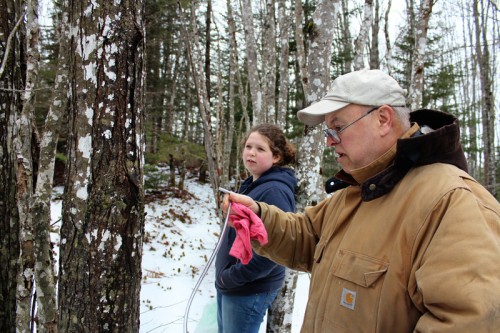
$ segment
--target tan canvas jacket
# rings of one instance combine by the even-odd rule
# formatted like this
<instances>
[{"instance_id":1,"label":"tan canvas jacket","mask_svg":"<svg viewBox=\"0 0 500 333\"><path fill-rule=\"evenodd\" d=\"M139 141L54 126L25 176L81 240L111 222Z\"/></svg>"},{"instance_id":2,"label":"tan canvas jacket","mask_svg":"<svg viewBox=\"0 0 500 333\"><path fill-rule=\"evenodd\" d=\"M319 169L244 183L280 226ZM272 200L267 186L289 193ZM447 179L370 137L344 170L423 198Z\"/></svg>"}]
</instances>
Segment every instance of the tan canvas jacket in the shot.
<instances>
[{"instance_id":1,"label":"tan canvas jacket","mask_svg":"<svg viewBox=\"0 0 500 333\"><path fill-rule=\"evenodd\" d=\"M369 200L362 200L362 189L375 189L367 176L380 173L394 157L396 148L376 163L352 175L363 184L350 186L337 192L314 207L307 207L304 214L286 214L271 206L261 204L261 216L269 235L269 244L263 248L256 247L257 252L293 269L311 272L309 297L302 329L303 333L348 332L398 333L411 332L487 332L500 333L500 204L486 190L464 171L450 164L436 163L413 167L385 194Z\"/></svg>"}]
</instances>

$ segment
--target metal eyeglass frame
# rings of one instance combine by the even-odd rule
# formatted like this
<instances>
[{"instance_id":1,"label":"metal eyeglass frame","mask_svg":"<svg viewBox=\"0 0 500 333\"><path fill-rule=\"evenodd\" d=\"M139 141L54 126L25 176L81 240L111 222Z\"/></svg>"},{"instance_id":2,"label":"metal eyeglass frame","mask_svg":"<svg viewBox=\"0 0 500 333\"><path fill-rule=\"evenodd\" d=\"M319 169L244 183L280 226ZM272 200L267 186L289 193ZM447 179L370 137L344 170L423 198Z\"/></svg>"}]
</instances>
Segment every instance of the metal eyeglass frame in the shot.
<instances>
[{"instance_id":1,"label":"metal eyeglass frame","mask_svg":"<svg viewBox=\"0 0 500 333\"><path fill-rule=\"evenodd\" d=\"M356 119L350 123L346 125L339 130L338 131L332 128L328 128L323 130L325 137L329 138L334 142L332 143L338 144L342 141L339 134L352 125L365 117L370 114L374 111L380 108L380 106L371 109L366 113L360 117Z\"/></svg>"}]
</instances>

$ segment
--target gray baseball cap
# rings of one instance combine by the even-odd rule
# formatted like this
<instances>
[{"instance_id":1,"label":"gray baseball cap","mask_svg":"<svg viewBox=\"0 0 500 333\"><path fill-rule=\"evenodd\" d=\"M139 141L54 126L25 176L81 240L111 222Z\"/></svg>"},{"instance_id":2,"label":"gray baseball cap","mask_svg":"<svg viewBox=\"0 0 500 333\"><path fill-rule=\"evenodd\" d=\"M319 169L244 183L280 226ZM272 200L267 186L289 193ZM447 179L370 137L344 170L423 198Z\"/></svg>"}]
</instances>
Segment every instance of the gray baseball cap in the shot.
<instances>
[{"instance_id":1,"label":"gray baseball cap","mask_svg":"<svg viewBox=\"0 0 500 333\"><path fill-rule=\"evenodd\" d=\"M406 106L406 90L401 88L395 79L382 71L377 69L372 70L368 69L357 70L338 77L334 80L328 93L319 101L302 110L297 113L298 119L307 125L313 126L319 124L324 121L326 114L336 111L350 104L354 104L376 106L386 105L395 106Z\"/></svg>"}]
</instances>

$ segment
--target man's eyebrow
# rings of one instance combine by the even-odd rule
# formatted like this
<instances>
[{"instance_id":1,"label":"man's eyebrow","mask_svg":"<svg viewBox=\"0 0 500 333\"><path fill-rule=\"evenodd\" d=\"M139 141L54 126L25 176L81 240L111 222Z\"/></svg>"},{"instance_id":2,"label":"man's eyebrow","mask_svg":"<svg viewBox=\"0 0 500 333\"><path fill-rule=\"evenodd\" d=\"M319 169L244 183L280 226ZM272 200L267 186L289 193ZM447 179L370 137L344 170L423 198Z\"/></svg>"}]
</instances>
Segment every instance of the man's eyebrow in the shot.
<instances>
[{"instance_id":1,"label":"man's eyebrow","mask_svg":"<svg viewBox=\"0 0 500 333\"><path fill-rule=\"evenodd\" d=\"M334 123L338 121L339 121L339 117L336 115L332 118L328 120L330 121L325 121L325 122L327 126L332 125L336 124Z\"/></svg>"}]
</instances>

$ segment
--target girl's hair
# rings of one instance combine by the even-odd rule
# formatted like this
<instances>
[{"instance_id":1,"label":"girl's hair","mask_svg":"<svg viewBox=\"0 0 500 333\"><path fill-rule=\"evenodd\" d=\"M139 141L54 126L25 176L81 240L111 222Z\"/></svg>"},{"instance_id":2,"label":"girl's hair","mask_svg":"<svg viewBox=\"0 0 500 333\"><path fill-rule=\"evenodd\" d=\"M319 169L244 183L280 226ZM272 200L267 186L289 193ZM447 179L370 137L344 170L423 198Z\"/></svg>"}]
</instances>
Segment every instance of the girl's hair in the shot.
<instances>
[{"instance_id":1,"label":"girl's hair","mask_svg":"<svg viewBox=\"0 0 500 333\"><path fill-rule=\"evenodd\" d=\"M274 165L280 166L284 166L290 164L294 164L296 160L296 150L294 145L289 142L285 136L283 131L278 126L271 124L262 124L255 126L248 132L243 141L244 146L246 142L251 133L256 132L263 136L267 139L268 143L273 154L273 156L280 156L280 160Z\"/></svg>"}]
</instances>

